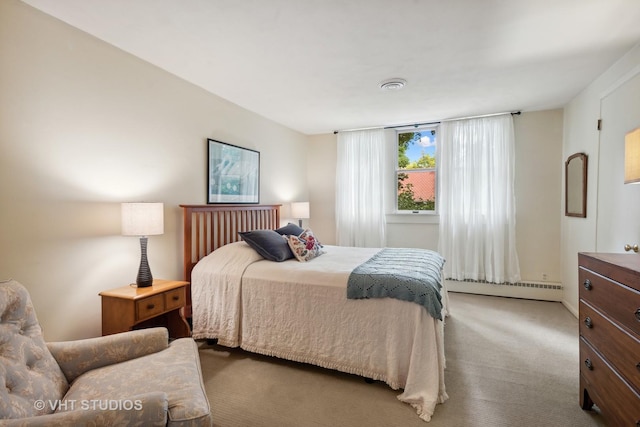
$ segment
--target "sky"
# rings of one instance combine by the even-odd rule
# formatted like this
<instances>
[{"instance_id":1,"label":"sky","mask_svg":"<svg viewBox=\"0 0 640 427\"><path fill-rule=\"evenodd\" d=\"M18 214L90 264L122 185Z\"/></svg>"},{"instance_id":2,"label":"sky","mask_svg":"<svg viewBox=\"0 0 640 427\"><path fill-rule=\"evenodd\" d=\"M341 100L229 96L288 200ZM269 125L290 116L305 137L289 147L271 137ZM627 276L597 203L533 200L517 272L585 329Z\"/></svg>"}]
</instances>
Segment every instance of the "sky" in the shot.
<instances>
[{"instance_id":1,"label":"sky","mask_svg":"<svg viewBox=\"0 0 640 427\"><path fill-rule=\"evenodd\" d=\"M418 133L422 134L420 142L411 144L405 153L409 158L411 162L417 161L423 154L435 155L435 145L437 133L435 135L431 135L431 129L428 129Z\"/></svg>"}]
</instances>

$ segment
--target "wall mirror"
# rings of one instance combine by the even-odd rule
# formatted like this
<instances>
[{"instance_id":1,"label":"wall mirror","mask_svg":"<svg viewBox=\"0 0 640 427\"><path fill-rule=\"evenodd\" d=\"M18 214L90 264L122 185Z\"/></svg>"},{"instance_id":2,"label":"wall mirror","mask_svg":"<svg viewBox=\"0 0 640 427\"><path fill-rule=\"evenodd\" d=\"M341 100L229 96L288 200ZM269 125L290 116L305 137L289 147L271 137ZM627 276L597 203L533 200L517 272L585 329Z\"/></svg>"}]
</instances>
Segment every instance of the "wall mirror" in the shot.
<instances>
[{"instance_id":1,"label":"wall mirror","mask_svg":"<svg viewBox=\"0 0 640 427\"><path fill-rule=\"evenodd\" d=\"M565 215L569 216L585 218L586 214L587 184L587 155L583 153L577 153L568 157L565 163Z\"/></svg>"}]
</instances>

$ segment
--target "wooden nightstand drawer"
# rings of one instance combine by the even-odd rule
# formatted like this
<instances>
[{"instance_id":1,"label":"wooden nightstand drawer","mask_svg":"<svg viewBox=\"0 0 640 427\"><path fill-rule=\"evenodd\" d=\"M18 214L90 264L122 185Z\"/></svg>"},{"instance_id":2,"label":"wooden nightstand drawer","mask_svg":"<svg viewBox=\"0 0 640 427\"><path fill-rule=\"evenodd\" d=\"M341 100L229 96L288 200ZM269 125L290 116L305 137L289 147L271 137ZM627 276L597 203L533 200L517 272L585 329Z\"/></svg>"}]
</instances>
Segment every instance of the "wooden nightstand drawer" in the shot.
<instances>
[{"instance_id":1,"label":"wooden nightstand drawer","mask_svg":"<svg viewBox=\"0 0 640 427\"><path fill-rule=\"evenodd\" d=\"M188 282L155 279L152 286L139 288L130 286L126 286L101 292L102 302L102 331L103 335L113 334L139 328L162 326L167 327L171 338L189 337L191 333L189 325L184 317L183 310L187 301L187 290Z\"/></svg>"},{"instance_id":2,"label":"wooden nightstand drawer","mask_svg":"<svg viewBox=\"0 0 640 427\"><path fill-rule=\"evenodd\" d=\"M147 319L155 316L164 312L165 310L164 300L164 296L162 294L149 297L136 301L136 320L139 321Z\"/></svg>"},{"instance_id":3,"label":"wooden nightstand drawer","mask_svg":"<svg viewBox=\"0 0 640 427\"><path fill-rule=\"evenodd\" d=\"M166 310L171 310L177 308L183 307L186 303L186 294L184 286L183 288L176 289L165 293L165 304Z\"/></svg>"}]
</instances>

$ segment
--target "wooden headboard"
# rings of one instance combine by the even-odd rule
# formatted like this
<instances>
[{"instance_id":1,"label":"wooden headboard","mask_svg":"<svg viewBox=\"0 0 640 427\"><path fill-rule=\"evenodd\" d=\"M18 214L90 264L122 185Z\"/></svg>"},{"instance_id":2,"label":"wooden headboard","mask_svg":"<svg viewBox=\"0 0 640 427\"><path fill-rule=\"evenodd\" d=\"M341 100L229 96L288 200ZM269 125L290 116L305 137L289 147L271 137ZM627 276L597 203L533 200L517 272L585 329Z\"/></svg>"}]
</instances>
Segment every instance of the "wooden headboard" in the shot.
<instances>
[{"instance_id":1,"label":"wooden headboard","mask_svg":"<svg viewBox=\"0 0 640 427\"><path fill-rule=\"evenodd\" d=\"M277 229L280 224L280 204L276 205L180 205L183 209L184 241L184 280L191 282L191 271L198 261L218 248L227 244L241 240L238 232L260 229Z\"/></svg>"}]
</instances>

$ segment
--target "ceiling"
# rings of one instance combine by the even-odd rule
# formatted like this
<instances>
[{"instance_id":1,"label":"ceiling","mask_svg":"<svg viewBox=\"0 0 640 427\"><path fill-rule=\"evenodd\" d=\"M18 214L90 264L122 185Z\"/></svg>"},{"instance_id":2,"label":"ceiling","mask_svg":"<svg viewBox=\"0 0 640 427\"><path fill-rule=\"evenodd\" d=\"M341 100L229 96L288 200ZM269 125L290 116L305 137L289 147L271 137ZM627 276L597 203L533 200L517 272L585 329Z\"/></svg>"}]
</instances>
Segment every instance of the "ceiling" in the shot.
<instances>
[{"instance_id":1,"label":"ceiling","mask_svg":"<svg viewBox=\"0 0 640 427\"><path fill-rule=\"evenodd\" d=\"M317 134L353 128L396 125L519 110L531 111L561 107L640 41L640 0L208 0L22 0L36 8L236 104L304 134ZM390 78L403 78L408 82L402 90L382 91L379 83Z\"/></svg>"}]
</instances>

